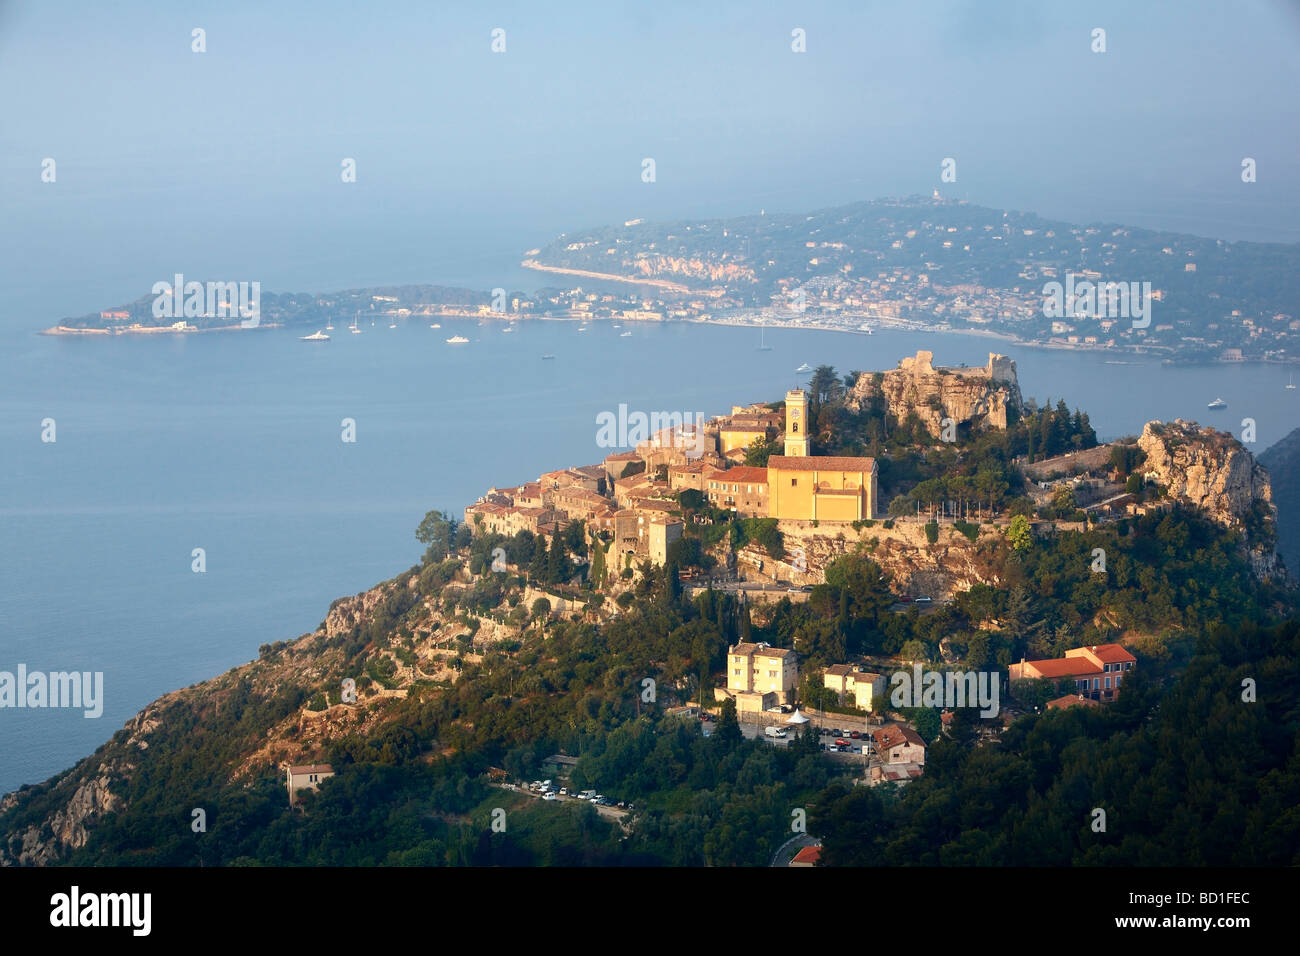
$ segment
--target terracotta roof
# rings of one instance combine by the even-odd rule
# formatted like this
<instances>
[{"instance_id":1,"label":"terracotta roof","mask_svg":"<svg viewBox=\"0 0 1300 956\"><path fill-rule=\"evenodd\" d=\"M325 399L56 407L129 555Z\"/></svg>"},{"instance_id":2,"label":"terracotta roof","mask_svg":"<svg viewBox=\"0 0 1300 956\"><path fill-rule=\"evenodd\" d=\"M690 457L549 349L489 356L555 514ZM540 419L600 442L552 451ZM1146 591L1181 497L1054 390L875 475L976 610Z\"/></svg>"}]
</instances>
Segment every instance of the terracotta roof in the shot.
<instances>
[{"instance_id":1,"label":"terracotta roof","mask_svg":"<svg viewBox=\"0 0 1300 956\"><path fill-rule=\"evenodd\" d=\"M925 744L923 740L914 729L896 724L891 724L873 731L873 736L880 749L889 749L907 743L924 748Z\"/></svg>"},{"instance_id":2,"label":"terracotta roof","mask_svg":"<svg viewBox=\"0 0 1300 956\"><path fill-rule=\"evenodd\" d=\"M819 860L822 848L821 846L808 846L800 849L791 862L800 864L815 865Z\"/></svg>"},{"instance_id":3,"label":"terracotta roof","mask_svg":"<svg viewBox=\"0 0 1300 956\"><path fill-rule=\"evenodd\" d=\"M306 765L290 766L289 771L293 776L326 773L334 773L332 766L327 764L311 765Z\"/></svg>"},{"instance_id":4,"label":"terracotta roof","mask_svg":"<svg viewBox=\"0 0 1300 956\"><path fill-rule=\"evenodd\" d=\"M754 643L746 643L742 642L729 649L728 654L745 655L757 654L770 657L784 657L795 653L788 649L782 649L759 645Z\"/></svg>"},{"instance_id":5,"label":"terracotta roof","mask_svg":"<svg viewBox=\"0 0 1300 956\"><path fill-rule=\"evenodd\" d=\"M766 434L768 427L764 425L751 423L733 423L735 424L725 425L720 428L721 432L746 433L761 433Z\"/></svg>"},{"instance_id":6,"label":"terracotta roof","mask_svg":"<svg viewBox=\"0 0 1300 956\"><path fill-rule=\"evenodd\" d=\"M1090 698L1077 695L1066 695L1050 701L1046 704L1047 709L1055 710L1068 708L1074 706L1085 706L1100 707L1100 703Z\"/></svg>"},{"instance_id":7,"label":"terracotta roof","mask_svg":"<svg viewBox=\"0 0 1300 956\"><path fill-rule=\"evenodd\" d=\"M831 676L844 676L852 672L851 667L847 664L835 664L827 667L824 673Z\"/></svg>"},{"instance_id":8,"label":"terracotta roof","mask_svg":"<svg viewBox=\"0 0 1300 956\"><path fill-rule=\"evenodd\" d=\"M731 484L768 484L768 473L766 468L749 466L732 468L725 471L717 471L708 476L710 481L719 481Z\"/></svg>"},{"instance_id":9,"label":"terracotta roof","mask_svg":"<svg viewBox=\"0 0 1300 956\"><path fill-rule=\"evenodd\" d=\"M1086 657L1073 657L1069 658L1051 659L1026 662L1026 667L1032 666L1045 678L1056 678L1080 675L1090 675L1103 673L1101 668Z\"/></svg>"},{"instance_id":10,"label":"terracotta roof","mask_svg":"<svg viewBox=\"0 0 1300 956\"><path fill-rule=\"evenodd\" d=\"M1111 643L1092 646L1088 648L1083 648L1067 651L1067 656L1072 655L1080 656L1084 650L1089 650L1100 660L1104 663L1136 662L1136 658L1119 644Z\"/></svg>"},{"instance_id":11,"label":"terracotta roof","mask_svg":"<svg viewBox=\"0 0 1300 956\"><path fill-rule=\"evenodd\" d=\"M821 470L828 471L856 471L871 472L875 464L875 459L868 457L840 457L836 456L816 457L791 457L774 455L769 458L769 467L788 471L792 470L807 471Z\"/></svg>"},{"instance_id":12,"label":"terracotta roof","mask_svg":"<svg viewBox=\"0 0 1300 956\"><path fill-rule=\"evenodd\" d=\"M612 453L604 458L604 462L635 460L640 457L634 450Z\"/></svg>"}]
</instances>

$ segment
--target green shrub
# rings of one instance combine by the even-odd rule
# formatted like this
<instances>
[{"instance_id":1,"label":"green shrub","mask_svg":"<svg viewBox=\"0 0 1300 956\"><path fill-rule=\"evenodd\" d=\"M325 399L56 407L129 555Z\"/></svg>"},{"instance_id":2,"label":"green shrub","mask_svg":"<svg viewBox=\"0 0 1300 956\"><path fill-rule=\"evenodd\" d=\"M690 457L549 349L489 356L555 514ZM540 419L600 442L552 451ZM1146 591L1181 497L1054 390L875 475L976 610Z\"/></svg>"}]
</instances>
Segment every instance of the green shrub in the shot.
<instances>
[{"instance_id":1,"label":"green shrub","mask_svg":"<svg viewBox=\"0 0 1300 956\"><path fill-rule=\"evenodd\" d=\"M939 530L937 522L931 521L924 526L927 540L930 544L935 544L938 539Z\"/></svg>"}]
</instances>

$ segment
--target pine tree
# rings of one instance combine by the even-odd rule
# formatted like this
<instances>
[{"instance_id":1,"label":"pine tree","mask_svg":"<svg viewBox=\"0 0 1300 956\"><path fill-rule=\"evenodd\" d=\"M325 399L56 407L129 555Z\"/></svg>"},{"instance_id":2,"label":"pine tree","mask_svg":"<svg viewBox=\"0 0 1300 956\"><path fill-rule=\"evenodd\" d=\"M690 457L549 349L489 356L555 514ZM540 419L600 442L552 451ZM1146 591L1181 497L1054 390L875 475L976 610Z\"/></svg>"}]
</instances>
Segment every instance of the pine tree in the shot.
<instances>
[{"instance_id":1,"label":"pine tree","mask_svg":"<svg viewBox=\"0 0 1300 956\"><path fill-rule=\"evenodd\" d=\"M539 537L534 542L533 552L528 574L530 581L536 585L544 583L548 580L548 567L547 554L544 538Z\"/></svg>"},{"instance_id":2,"label":"pine tree","mask_svg":"<svg viewBox=\"0 0 1300 956\"><path fill-rule=\"evenodd\" d=\"M552 538L547 560L546 578L549 583L556 584L566 581L569 576L566 572L567 554L560 534L556 533Z\"/></svg>"}]
</instances>

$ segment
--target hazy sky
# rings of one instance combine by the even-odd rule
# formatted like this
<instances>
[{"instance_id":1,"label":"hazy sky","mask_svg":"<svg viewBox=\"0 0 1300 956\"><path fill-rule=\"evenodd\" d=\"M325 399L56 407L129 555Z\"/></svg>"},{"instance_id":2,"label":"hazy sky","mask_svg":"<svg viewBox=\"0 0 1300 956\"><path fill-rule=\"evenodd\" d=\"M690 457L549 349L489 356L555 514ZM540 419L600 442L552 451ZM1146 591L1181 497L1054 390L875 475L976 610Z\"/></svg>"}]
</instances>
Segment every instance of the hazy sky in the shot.
<instances>
[{"instance_id":1,"label":"hazy sky","mask_svg":"<svg viewBox=\"0 0 1300 956\"><path fill-rule=\"evenodd\" d=\"M0 244L0 324L27 327L145 295L152 283L179 270L197 278L258 278L268 290L318 291L386 281L479 281L558 232L635 217L672 218L805 209L939 188L940 161L956 158L958 179L943 194L1075 221L1109 220L1231 238L1300 241L1300 13L1293 2L1104 2L487 4L395 3L16 3L0 1ZM1241 183L1241 160L1249 155L1258 163L1258 182ZM339 180L344 157L357 160L357 183ZM656 159L657 182L640 181L644 157ZM41 161L56 160L57 182L41 183ZM806 53L791 52L791 30L806 30ZM191 52L194 27L205 29L207 53ZM1106 53L1091 52L1095 27L1106 29ZM506 52L491 52L491 33L506 30Z\"/></svg>"}]
</instances>

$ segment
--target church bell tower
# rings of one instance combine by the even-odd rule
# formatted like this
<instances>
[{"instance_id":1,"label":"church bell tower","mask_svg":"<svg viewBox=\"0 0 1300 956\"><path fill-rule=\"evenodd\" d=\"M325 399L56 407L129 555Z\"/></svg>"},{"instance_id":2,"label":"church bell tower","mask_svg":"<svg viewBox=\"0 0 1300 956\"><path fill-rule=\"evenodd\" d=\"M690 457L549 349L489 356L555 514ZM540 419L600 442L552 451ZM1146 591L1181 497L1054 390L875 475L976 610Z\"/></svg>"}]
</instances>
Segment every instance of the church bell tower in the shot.
<instances>
[{"instance_id":1,"label":"church bell tower","mask_svg":"<svg viewBox=\"0 0 1300 956\"><path fill-rule=\"evenodd\" d=\"M788 391L785 406L786 410L784 448L784 455L788 457L806 457L810 454L807 430L807 402L804 390L796 389Z\"/></svg>"}]
</instances>

